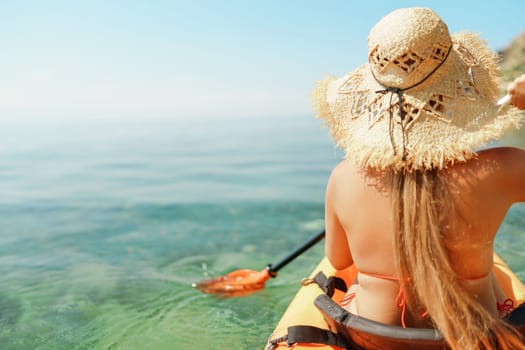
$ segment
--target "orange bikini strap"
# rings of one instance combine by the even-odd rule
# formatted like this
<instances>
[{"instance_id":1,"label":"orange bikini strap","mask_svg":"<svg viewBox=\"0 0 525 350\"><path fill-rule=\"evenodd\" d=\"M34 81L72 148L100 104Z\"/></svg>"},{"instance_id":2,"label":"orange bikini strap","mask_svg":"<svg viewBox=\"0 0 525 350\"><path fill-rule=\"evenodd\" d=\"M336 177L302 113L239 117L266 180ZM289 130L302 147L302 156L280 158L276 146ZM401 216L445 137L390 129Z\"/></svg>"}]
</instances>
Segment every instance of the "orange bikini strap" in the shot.
<instances>
[{"instance_id":1,"label":"orange bikini strap","mask_svg":"<svg viewBox=\"0 0 525 350\"><path fill-rule=\"evenodd\" d=\"M359 271L360 274L366 275L368 276L377 278L382 279L395 281L399 281L399 278L395 276L384 275L372 273L370 273Z\"/></svg>"},{"instance_id":2,"label":"orange bikini strap","mask_svg":"<svg viewBox=\"0 0 525 350\"><path fill-rule=\"evenodd\" d=\"M403 328L407 328L405 320L406 308L406 297L404 289L399 285L399 290L395 300L395 303L398 308L401 309L401 323ZM385 275L370 273L362 272L360 271L359 273L369 276L381 279L389 280L394 281L399 281L399 278L394 276ZM424 311L420 316L422 319L428 316L428 311ZM352 298L356 296L353 294ZM482 276L478 278L483 278Z\"/></svg>"},{"instance_id":3,"label":"orange bikini strap","mask_svg":"<svg viewBox=\"0 0 525 350\"><path fill-rule=\"evenodd\" d=\"M399 290L395 300L395 303L398 308L401 309L401 323L403 328L406 328L405 318L406 310L406 299L405 292L401 286L399 286ZM363 272L360 271L359 273L372 277L386 280L395 281L399 281L399 277L379 274Z\"/></svg>"},{"instance_id":4,"label":"orange bikini strap","mask_svg":"<svg viewBox=\"0 0 525 350\"><path fill-rule=\"evenodd\" d=\"M400 285L399 289L398 294L396 298L396 306L401 309L401 323L403 328L406 328L405 318L406 308L406 300L405 293L402 287Z\"/></svg>"}]
</instances>

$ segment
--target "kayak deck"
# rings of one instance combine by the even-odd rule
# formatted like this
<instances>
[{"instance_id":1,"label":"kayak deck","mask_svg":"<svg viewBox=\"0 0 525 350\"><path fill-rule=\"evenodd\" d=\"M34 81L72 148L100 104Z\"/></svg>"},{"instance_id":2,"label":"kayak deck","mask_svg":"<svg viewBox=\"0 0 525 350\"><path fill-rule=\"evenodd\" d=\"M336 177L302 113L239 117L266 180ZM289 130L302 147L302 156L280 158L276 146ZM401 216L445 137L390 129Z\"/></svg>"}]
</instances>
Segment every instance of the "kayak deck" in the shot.
<instances>
[{"instance_id":1,"label":"kayak deck","mask_svg":"<svg viewBox=\"0 0 525 350\"><path fill-rule=\"evenodd\" d=\"M320 272L327 276L335 276L343 279L348 286L355 280L358 271L353 265L344 270L336 271L325 256L314 270L308 279L303 280L301 287L283 315L269 339L267 349L277 350L282 349L314 349L318 350L329 349L333 350L358 347L335 345L329 345L311 342L287 342L289 327L302 326L325 330L332 333L338 333L358 344L375 344L365 349L444 349L445 345L438 332L432 329L419 329L385 325L380 323L357 316L353 316L337 305L345 293L336 289L334 295L330 299L316 283L311 283L316 275ZM494 273L506 295L515 301L515 306L525 302L525 286L499 256L494 255ZM343 318L336 322L332 322L334 317ZM352 328L349 335L348 327ZM343 323L347 327L341 327Z\"/></svg>"}]
</instances>

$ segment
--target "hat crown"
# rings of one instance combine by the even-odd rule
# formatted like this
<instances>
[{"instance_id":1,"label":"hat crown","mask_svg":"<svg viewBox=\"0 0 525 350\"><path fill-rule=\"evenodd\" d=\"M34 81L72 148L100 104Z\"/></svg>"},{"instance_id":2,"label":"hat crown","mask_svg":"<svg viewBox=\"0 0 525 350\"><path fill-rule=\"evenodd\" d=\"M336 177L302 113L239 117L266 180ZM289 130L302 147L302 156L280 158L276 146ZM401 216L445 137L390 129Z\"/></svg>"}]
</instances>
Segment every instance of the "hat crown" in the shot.
<instances>
[{"instance_id":1,"label":"hat crown","mask_svg":"<svg viewBox=\"0 0 525 350\"><path fill-rule=\"evenodd\" d=\"M368 48L370 69L379 83L385 86L403 89L414 85L422 81L430 74L446 59L448 51L452 45L452 40L445 23L435 12L427 8L404 8L395 11L384 17L371 29L368 39Z\"/></svg>"}]
</instances>

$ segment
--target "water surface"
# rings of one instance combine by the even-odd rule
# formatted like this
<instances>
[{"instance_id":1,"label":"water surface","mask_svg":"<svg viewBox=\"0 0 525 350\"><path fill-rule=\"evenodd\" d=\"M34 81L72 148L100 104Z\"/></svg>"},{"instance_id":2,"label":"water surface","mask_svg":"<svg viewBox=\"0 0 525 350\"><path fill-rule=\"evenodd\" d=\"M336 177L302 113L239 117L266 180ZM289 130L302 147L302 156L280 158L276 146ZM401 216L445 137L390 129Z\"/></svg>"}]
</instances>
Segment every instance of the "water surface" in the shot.
<instances>
[{"instance_id":1,"label":"water surface","mask_svg":"<svg viewBox=\"0 0 525 350\"><path fill-rule=\"evenodd\" d=\"M322 256L322 244L315 247L286 268L259 293L244 298L222 299L202 294L191 288L191 283L206 277L220 275L239 268L261 269L284 256L322 228L324 187L330 171L340 157L318 121L307 117L205 120L110 120L19 123L0 124L0 228L0 348L4 350L65 349L223 349L231 346L238 349L261 348L299 286L299 281L313 269ZM525 271L525 261L521 248L525 242L525 207L519 205L512 208L497 240L497 248L522 278ZM507 142L520 143L524 136L516 136Z\"/></svg>"}]
</instances>

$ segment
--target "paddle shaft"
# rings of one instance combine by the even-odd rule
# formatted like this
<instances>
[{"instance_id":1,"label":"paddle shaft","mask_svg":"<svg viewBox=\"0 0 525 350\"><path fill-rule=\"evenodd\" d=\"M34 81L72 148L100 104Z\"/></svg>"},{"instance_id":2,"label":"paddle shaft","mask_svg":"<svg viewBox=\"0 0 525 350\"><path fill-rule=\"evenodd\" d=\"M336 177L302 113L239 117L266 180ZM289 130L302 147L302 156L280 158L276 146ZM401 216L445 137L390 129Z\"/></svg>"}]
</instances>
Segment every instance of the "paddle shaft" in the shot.
<instances>
[{"instance_id":1,"label":"paddle shaft","mask_svg":"<svg viewBox=\"0 0 525 350\"><path fill-rule=\"evenodd\" d=\"M273 277L275 277L280 269L285 266L307 250L323 239L325 236L325 231L322 231L311 238L300 247L277 263L275 264L268 264L267 269L268 273Z\"/></svg>"}]
</instances>

